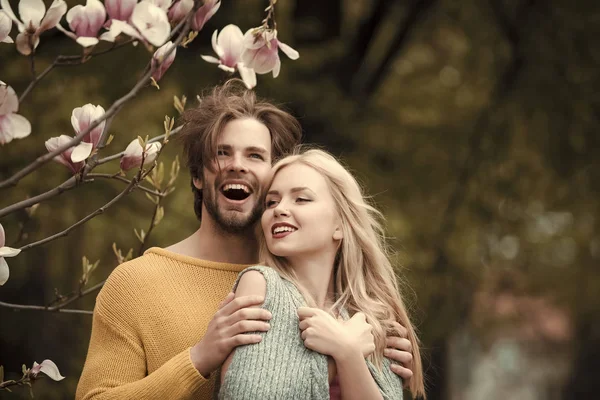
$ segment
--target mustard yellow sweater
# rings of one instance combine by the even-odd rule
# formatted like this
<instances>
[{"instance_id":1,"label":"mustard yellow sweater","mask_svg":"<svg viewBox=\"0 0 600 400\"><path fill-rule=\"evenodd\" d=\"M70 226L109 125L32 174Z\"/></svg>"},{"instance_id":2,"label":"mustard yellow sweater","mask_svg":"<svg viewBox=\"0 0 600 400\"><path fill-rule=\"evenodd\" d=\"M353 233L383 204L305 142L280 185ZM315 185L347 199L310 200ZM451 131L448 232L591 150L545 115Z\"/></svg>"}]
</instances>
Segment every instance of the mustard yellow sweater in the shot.
<instances>
[{"instance_id":1,"label":"mustard yellow sweater","mask_svg":"<svg viewBox=\"0 0 600 400\"><path fill-rule=\"evenodd\" d=\"M219 304L231 290L237 276L247 265L217 263L184 256L158 248L150 248L143 256L123 264L115 269L98 295L94 312L91 338L87 357L77 390L76 399L211 399L215 375L207 380L194 368L189 356L190 348L202 338Z\"/></svg>"}]
</instances>

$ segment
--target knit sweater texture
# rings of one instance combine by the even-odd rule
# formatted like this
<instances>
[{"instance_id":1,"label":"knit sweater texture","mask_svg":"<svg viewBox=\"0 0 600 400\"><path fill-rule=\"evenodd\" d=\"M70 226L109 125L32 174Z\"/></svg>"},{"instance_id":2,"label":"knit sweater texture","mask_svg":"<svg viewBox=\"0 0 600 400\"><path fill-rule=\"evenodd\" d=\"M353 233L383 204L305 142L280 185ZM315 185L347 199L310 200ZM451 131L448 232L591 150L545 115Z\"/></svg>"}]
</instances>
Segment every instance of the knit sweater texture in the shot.
<instances>
[{"instance_id":1,"label":"knit sweater texture","mask_svg":"<svg viewBox=\"0 0 600 400\"><path fill-rule=\"evenodd\" d=\"M76 399L210 399L213 391L215 374L209 379L205 379L194 367L190 358L190 348L201 340L219 304L231 290L237 276L247 265L217 263L180 255L160 248L150 248L143 256L118 266L111 274L97 298L87 359L78 385Z\"/></svg>"},{"instance_id":2,"label":"knit sweater texture","mask_svg":"<svg viewBox=\"0 0 600 400\"><path fill-rule=\"evenodd\" d=\"M305 305L304 299L294 284L284 279L273 269L261 266L254 266L246 269L239 275L252 270L261 272L266 281L266 295L263 307L272 313L269 332L261 332L262 340L257 344L241 346L236 349L223 381L223 385L215 389L215 397L221 400L268 400L291 399L314 400L329 399L329 391L327 357L305 347L301 335L297 313L297 308ZM390 370L390 361L385 357L381 370L377 369L370 361L365 361L384 399L402 399L402 380ZM348 313L342 313L346 318Z\"/></svg>"}]
</instances>

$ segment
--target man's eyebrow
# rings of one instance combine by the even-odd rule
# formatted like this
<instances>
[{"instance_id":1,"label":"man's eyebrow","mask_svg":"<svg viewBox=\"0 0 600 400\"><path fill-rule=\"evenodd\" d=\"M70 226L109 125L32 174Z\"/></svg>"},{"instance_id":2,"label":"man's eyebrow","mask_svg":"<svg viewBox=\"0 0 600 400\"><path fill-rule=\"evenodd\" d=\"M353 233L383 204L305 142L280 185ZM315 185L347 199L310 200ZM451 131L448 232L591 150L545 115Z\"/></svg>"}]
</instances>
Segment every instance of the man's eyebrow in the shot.
<instances>
[{"instance_id":1,"label":"man's eyebrow","mask_svg":"<svg viewBox=\"0 0 600 400\"><path fill-rule=\"evenodd\" d=\"M249 146L248 148L247 146L245 150L248 152L266 153L267 153L267 150L265 148L261 147L253 146Z\"/></svg>"},{"instance_id":2,"label":"man's eyebrow","mask_svg":"<svg viewBox=\"0 0 600 400\"><path fill-rule=\"evenodd\" d=\"M217 145L217 147L219 150L231 150L232 148L232 146L227 144L221 144Z\"/></svg>"}]
</instances>

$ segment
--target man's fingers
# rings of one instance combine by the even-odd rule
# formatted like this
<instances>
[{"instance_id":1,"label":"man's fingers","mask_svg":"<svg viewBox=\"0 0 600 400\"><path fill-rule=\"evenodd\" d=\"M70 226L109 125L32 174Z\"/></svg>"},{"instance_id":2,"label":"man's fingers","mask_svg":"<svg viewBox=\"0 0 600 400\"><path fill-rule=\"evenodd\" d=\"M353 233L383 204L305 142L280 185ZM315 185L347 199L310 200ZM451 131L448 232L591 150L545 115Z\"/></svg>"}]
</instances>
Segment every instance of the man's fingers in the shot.
<instances>
[{"instance_id":1,"label":"man's fingers","mask_svg":"<svg viewBox=\"0 0 600 400\"><path fill-rule=\"evenodd\" d=\"M261 305L264 301L264 297L260 296L250 295L252 296L242 296L234 299L224 306L219 312L220 313L225 316L230 315L239 310L243 308Z\"/></svg>"},{"instance_id":2,"label":"man's fingers","mask_svg":"<svg viewBox=\"0 0 600 400\"><path fill-rule=\"evenodd\" d=\"M408 331L406 328L396 321L392 321L392 324L398 333L398 335L402 338L407 338L408 336Z\"/></svg>"},{"instance_id":3,"label":"man's fingers","mask_svg":"<svg viewBox=\"0 0 600 400\"><path fill-rule=\"evenodd\" d=\"M319 310L315 308L305 307L299 307L297 311L298 315L300 319L301 320L317 315Z\"/></svg>"},{"instance_id":4,"label":"man's fingers","mask_svg":"<svg viewBox=\"0 0 600 400\"><path fill-rule=\"evenodd\" d=\"M397 375L401 377L404 381L405 386L407 385L409 380L413 377L413 373L410 369L406 368L403 367L397 364L391 364L391 370Z\"/></svg>"},{"instance_id":5,"label":"man's fingers","mask_svg":"<svg viewBox=\"0 0 600 400\"><path fill-rule=\"evenodd\" d=\"M407 352L412 353L412 346L411 342L407 339L398 337L387 337L386 340L386 347L393 348L398 350Z\"/></svg>"},{"instance_id":6,"label":"man's fingers","mask_svg":"<svg viewBox=\"0 0 600 400\"><path fill-rule=\"evenodd\" d=\"M235 294L234 292L230 292L221 302L218 307L219 310L229 303L235 298Z\"/></svg>"},{"instance_id":7,"label":"man's fingers","mask_svg":"<svg viewBox=\"0 0 600 400\"><path fill-rule=\"evenodd\" d=\"M259 343L262 339L261 335L255 334L238 334L238 335L231 337L228 341L229 348L233 349L234 348L242 345Z\"/></svg>"},{"instance_id":8,"label":"man's fingers","mask_svg":"<svg viewBox=\"0 0 600 400\"><path fill-rule=\"evenodd\" d=\"M255 332L259 331L264 332L270 330L270 325L267 323L262 321L248 320L243 320L238 322L231 326L229 330L232 337L233 336L249 332Z\"/></svg>"},{"instance_id":9,"label":"man's fingers","mask_svg":"<svg viewBox=\"0 0 600 400\"><path fill-rule=\"evenodd\" d=\"M258 320L267 321L272 318L272 314L267 310L260 308L256 308L248 307L236 311L226 319L226 323L230 326L240 321L247 320Z\"/></svg>"},{"instance_id":10,"label":"man's fingers","mask_svg":"<svg viewBox=\"0 0 600 400\"><path fill-rule=\"evenodd\" d=\"M411 353L390 348L386 348L384 351L384 356L393 360L397 362L407 368L411 368L412 364L413 357Z\"/></svg>"}]
</instances>

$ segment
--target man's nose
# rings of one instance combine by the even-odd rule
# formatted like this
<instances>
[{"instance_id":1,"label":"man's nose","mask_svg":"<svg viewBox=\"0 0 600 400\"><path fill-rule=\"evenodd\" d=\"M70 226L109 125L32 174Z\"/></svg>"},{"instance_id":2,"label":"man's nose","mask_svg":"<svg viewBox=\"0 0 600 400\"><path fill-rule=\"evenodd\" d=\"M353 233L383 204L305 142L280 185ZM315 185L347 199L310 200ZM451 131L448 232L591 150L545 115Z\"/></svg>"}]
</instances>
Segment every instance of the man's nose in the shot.
<instances>
[{"instance_id":1,"label":"man's nose","mask_svg":"<svg viewBox=\"0 0 600 400\"><path fill-rule=\"evenodd\" d=\"M227 168L228 171L243 172L247 172L247 167L243 156L239 154L237 154L230 158Z\"/></svg>"}]
</instances>

